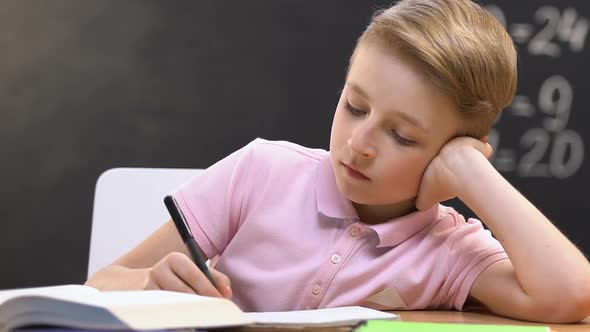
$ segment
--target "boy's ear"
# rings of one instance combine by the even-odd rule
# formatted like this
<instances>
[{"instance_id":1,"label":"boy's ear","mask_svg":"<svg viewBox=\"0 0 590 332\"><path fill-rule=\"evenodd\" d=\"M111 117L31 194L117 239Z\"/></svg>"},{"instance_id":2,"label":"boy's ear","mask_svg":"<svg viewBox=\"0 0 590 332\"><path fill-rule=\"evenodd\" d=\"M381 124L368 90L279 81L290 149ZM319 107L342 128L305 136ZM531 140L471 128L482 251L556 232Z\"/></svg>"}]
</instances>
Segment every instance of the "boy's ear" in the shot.
<instances>
[{"instance_id":1,"label":"boy's ear","mask_svg":"<svg viewBox=\"0 0 590 332\"><path fill-rule=\"evenodd\" d=\"M486 136L482 136L482 137L478 139L481 141L485 143L488 143L489 137L488 135L484 135Z\"/></svg>"}]
</instances>

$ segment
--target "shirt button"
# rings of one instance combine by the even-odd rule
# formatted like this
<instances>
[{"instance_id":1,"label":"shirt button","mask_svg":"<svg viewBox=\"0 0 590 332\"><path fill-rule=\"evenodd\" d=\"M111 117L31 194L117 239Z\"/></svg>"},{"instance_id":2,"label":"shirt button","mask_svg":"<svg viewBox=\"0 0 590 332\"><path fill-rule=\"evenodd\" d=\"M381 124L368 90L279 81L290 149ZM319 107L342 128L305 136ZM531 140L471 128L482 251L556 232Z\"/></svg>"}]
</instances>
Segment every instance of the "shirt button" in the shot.
<instances>
[{"instance_id":1,"label":"shirt button","mask_svg":"<svg viewBox=\"0 0 590 332\"><path fill-rule=\"evenodd\" d=\"M318 295L321 291L321 286L319 284L315 284L312 288L312 292L314 295Z\"/></svg>"},{"instance_id":2,"label":"shirt button","mask_svg":"<svg viewBox=\"0 0 590 332\"><path fill-rule=\"evenodd\" d=\"M350 231L350 235L353 237L357 237L360 233L360 229L357 227L353 227Z\"/></svg>"},{"instance_id":3,"label":"shirt button","mask_svg":"<svg viewBox=\"0 0 590 332\"><path fill-rule=\"evenodd\" d=\"M336 264L340 262L341 261L341 257L337 254L333 254L331 258L332 263Z\"/></svg>"}]
</instances>

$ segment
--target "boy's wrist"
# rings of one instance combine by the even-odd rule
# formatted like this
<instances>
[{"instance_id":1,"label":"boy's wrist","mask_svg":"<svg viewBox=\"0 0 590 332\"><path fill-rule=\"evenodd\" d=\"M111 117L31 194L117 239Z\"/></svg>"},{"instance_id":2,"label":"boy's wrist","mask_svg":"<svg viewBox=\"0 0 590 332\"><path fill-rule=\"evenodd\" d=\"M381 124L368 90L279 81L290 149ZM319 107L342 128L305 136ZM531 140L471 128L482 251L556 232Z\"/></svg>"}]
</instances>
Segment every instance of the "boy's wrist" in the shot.
<instances>
[{"instance_id":1,"label":"boy's wrist","mask_svg":"<svg viewBox=\"0 0 590 332\"><path fill-rule=\"evenodd\" d=\"M493 166L486 157L479 151L471 147L463 147L455 150L447 156L445 163L455 178L456 184L456 193L458 198L461 199L473 191L468 190L468 189L481 183L482 177L489 176L492 172L497 172Z\"/></svg>"}]
</instances>

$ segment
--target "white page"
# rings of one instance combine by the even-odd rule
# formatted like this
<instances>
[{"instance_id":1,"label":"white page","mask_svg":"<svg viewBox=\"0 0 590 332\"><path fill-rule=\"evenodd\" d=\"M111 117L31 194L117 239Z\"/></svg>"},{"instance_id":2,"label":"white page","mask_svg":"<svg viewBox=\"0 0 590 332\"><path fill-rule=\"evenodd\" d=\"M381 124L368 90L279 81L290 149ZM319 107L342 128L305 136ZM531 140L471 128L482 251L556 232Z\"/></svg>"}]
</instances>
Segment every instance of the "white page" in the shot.
<instances>
[{"instance_id":1,"label":"white page","mask_svg":"<svg viewBox=\"0 0 590 332\"><path fill-rule=\"evenodd\" d=\"M155 305L186 303L192 303L201 301L210 303L219 301L215 298L209 298L197 295L158 290L154 291L149 290L143 291L100 291L92 287L80 285L64 285L60 286L41 287L17 289L0 291L0 304L11 298L19 296L41 296L70 301L71 302L109 307L150 304Z\"/></svg>"},{"instance_id":2,"label":"white page","mask_svg":"<svg viewBox=\"0 0 590 332\"><path fill-rule=\"evenodd\" d=\"M350 322L374 319L397 319L397 315L363 307L357 306L351 306L347 307L328 308L313 310L290 311L282 312L253 312L247 313L249 317L257 323L274 325L285 324L319 324L323 325L328 324Z\"/></svg>"},{"instance_id":3,"label":"white page","mask_svg":"<svg viewBox=\"0 0 590 332\"><path fill-rule=\"evenodd\" d=\"M88 286L78 285L63 285L59 286L39 287L30 288L12 289L0 291L0 304L11 298L18 296L46 296L61 299L71 299L75 298L82 299L92 297L101 293L94 288Z\"/></svg>"},{"instance_id":4,"label":"white page","mask_svg":"<svg viewBox=\"0 0 590 332\"><path fill-rule=\"evenodd\" d=\"M222 302L226 302L217 298L208 297L192 294L158 290L145 290L143 291L103 291L100 296L96 297L96 303L109 307L125 306L132 305L155 305L176 304L201 302L205 303Z\"/></svg>"}]
</instances>

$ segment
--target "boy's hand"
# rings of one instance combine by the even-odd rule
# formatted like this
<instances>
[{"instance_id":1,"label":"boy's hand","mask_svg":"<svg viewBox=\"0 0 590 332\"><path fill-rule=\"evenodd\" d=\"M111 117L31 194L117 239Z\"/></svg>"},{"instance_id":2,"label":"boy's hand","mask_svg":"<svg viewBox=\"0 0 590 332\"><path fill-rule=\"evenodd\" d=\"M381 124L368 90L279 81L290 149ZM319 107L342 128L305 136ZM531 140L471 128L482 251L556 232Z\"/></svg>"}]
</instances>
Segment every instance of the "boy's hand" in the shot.
<instances>
[{"instance_id":1,"label":"boy's hand","mask_svg":"<svg viewBox=\"0 0 590 332\"><path fill-rule=\"evenodd\" d=\"M143 289L159 289L179 292L192 293L206 296L232 298L232 292L229 277L211 267L209 269L219 289L215 288L207 278L189 257L182 253L176 252L172 252L163 258L151 268L147 269L144 285Z\"/></svg>"},{"instance_id":2,"label":"boy's hand","mask_svg":"<svg viewBox=\"0 0 590 332\"><path fill-rule=\"evenodd\" d=\"M440 202L456 197L460 188L460 174L458 166L468 164L474 158L479 158L483 157L488 158L492 155L493 149L487 142L487 137L484 137L480 140L470 137L457 137L445 144L429 164L423 174L416 201L416 208L419 210L425 210Z\"/></svg>"}]
</instances>

